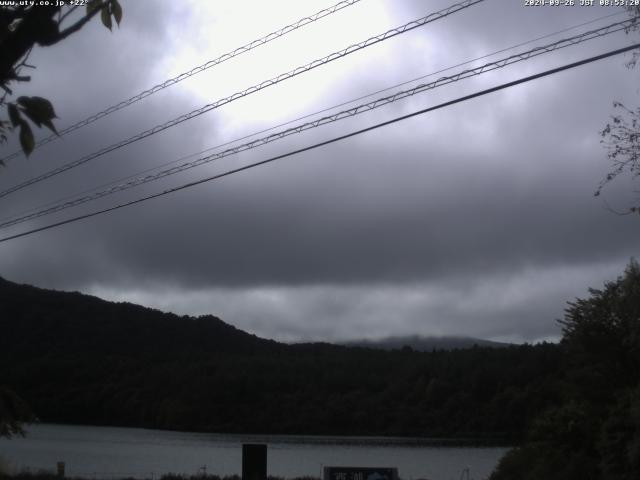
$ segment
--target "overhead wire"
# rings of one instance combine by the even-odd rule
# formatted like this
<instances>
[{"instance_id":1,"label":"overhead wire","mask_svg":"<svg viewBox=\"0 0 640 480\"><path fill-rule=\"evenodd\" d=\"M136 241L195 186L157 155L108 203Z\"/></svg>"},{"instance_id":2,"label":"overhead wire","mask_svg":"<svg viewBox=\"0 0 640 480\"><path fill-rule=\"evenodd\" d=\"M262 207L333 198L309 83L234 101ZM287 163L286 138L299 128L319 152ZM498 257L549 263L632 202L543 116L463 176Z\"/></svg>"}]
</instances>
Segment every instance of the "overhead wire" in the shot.
<instances>
[{"instance_id":1,"label":"overhead wire","mask_svg":"<svg viewBox=\"0 0 640 480\"><path fill-rule=\"evenodd\" d=\"M624 30L635 22L637 17L618 22L545 45L522 52L441 78L429 83L419 85L336 113L239 145L227 149L156 173L136 178L128 182L119 184L103 190L21 216L0 222L0 228L7 228L23 222L51 214L151 182L248 150L315 128L373 110L408 97L449 84L539 56Z\"/></svg>"},{"instance_id":2,"label":"overhead wire","mask_svg":"<svg viewBox=\"0 0 640 480\"><path fill-rule=\"evenodd\" d=\"M356 102L373 96L453 69L462 66L526 45L598 22L605 19L616 16L626 15L625 10L598 17L588 21L575 25L532 39L448 67L408 80L326 108L310 113L234 139L181 157L159 165L96 186L73 194L65 196L31 208L0 218L0 224L32 212L93 192L106 187L115 185L188 159L238 142L276 129Z\"/></svg>"},{"instance_id":3,"label":"overhead wire","mask_svg":"<svg viewBox=\"0 0 640 480\"><path fill-rule=\"evenodd\" d=\"M342 0L334 5L302 18L295 22L215 58L154 86L118 103L60 130L57 135L52 134L36 143L34 149L44 145L67 134L90 124L100 119L135 103L155 93L211 68L268 43L300 28L355 4L362 0ZM6 162L21 155L22 151L18 150L3 158L0 158L0 162Z\"/></svg>"},{"instance_id":4,"label":"overhead wire","mask_svg":"<svg viewBox=\"0 0 640 480\"><path fill-rule=\"evenodd\" d=\"M39 175L0 192L0 198L84 164L88 162L125 146L160 132L201 115L233 101L264 89L338 59L358 51L448 16L486 0L466 0L417 19L355 44L282 74L221 99L185 114L133 136Z\"/></svg>"},{"instance_id":5,"label":"overhead wire","mask_svg":"<svg viewBox=\"0 0 640 480\"><path fill-rule=\"evenodd\" d=\"M606 15L535 38L457 64L396 84L375 91L305 115L247 134L225 142L181 157L159 165L99 185L82 191L72 195L67 195L34 208L40 209L108 186L113 185L185 160L238 142L317 115L324 113L391 90L453 69L462 66L526 45L582 27L611 17L625 15L626 11L620 11ZM19 213L0 219L1 222L35 209L31 208Z\"/></svg>"},{"instance_id":6,"label":"overhead wire","mask_svg":"<svg viewBox=\"0 0 640 480\"><path fill-rule=\"evenodd\" d=\"M405 120L420 115L460 103L508 88L587 64L629 51L640 48L640 43L631 45L548 70L467 95L430 107L426 108L382 122L295 150L214 175L175 187L150 195L103 209L74 217L6 237L0 238L0 244L15 239L110 212L183 190L247 170L331 144Z\"/></svg>"}]
</instances>

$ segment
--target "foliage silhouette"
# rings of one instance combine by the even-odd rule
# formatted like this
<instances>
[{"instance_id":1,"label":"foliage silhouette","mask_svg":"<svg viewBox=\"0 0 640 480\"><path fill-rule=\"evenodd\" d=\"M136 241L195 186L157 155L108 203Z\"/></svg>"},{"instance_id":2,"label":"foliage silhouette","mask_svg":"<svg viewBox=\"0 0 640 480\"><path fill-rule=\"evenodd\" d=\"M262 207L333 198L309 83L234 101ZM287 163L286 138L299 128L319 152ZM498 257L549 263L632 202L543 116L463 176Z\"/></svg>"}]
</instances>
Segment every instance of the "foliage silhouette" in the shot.
<instances>
[{"instance_id":1,"label":"foliage silhouette","mask_svg":"<svg viewBox=\"0 0 640 480\"><path fill-rule=\"evenodd\" d=\"M613 103L614 111L610 121L601 132L601 142L607 149L607 155L612 164L612 168L598 186L595 192L595 196L599 196L606 185L625 172L629 173L634 177L638 177L640 173L640 107L635 109L629 108L619 101ZM626 8L632 18L636 19L633 25L627 29L627 33L638 31L640 27L640 6L627 6ZM640 53L636 50L633 54L632 59L626 64L630 68L634 68L640 58ZM615 212L622 214L640 213L640 205L633 205L623 212Z\"/></svg>"},{"instance_id":2,"label":"foliage silhouette","mask_svg":"<svg viewBox=\"0 0 640 480\"><path fill-rule=\"evenodd\" d=\"M21 96L14 103L7 100L13 93L13 83L30 81L30 77L21 73L26 68L36 68L26 63L30 53L35 46L48 47L57 44L82 28L95 16L100 15L102 23L111 30L113 18L119 26L123 13L118 0L89 0L86 4L86 12L69 25L67 20L79 9L79 5L55 5L56 2L45 2L49 5L30 5L26 2L17 2L13 5L3 4L0 8L0 88L5 92L0 98L0 107L6 105L8 120L0 120L0 141L6 141L8 131L19 129L19 139L23 152L28 156L35 148L35 138L28 120L38 127L45 126L53 132L57 134L53 121L57 116L50 101L44 98L36 96L29 97Z\"/></svg>"},{"instance_id":3,"label":"foliage silhouette","mask_svg":"<svg viewBox=\"0 0 640 480\"><path fill-rule=\"evenodd\" d=\"M517 478L525 480L538 478L571 480L576 479L603 479L630 480L640 478L640 318L640 265L632 259L623 275L614 282L607 283L603 290L590 289L590 297L570 302L562 321L563 337L561 344L564 358L564 374L559 384L562 400L560 404L545 411L530 426L525 443L505 456L491 478L497 480Z\"/></svg>"}]
</instances>

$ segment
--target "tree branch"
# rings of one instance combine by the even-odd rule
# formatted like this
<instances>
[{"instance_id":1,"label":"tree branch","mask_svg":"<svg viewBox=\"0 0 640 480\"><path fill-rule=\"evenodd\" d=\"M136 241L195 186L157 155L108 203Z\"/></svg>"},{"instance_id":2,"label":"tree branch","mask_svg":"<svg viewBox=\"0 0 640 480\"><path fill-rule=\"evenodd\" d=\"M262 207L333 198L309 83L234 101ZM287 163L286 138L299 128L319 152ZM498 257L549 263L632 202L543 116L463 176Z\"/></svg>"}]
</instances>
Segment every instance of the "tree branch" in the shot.
<instances>
[{"instance_id":1,"label":"tree branch","mask_svg":"<svg viewBox=\"0 0 640 480\"><path fill-rule=\"evenodd\" d=\"M6 84L10 79L14 65L22 59L33 46L36 42L40 42L45 39L48 35L56 34L57 26L53 17L59 10L59 7L46 6L43 6L26 11L22 20L15 30L3 40L0 52L0 84Z\"/></svg>"},{"instance_id":2,"label":"tree branch","mask_svg":"<svg viewBox=\"0 0 640 480\"><path fill-rule=\"evenodd\" d=\"M96 8L75 23L59 33L54 43L56 43L64 39L70 35L78 31L96 15L100 12L107 7L108 3L102 3L102 5Z\"/></svg>"}]
</instances>

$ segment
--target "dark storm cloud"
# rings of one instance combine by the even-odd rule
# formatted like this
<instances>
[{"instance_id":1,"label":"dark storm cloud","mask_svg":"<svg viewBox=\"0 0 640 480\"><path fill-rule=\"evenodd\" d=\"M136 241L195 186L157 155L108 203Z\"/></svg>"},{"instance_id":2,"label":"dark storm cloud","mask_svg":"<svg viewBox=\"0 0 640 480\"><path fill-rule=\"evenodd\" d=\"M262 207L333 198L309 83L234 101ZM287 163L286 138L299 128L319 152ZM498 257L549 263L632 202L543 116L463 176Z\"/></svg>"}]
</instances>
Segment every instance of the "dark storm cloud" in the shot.
<instances>
[{"instance_id":1,"label":"dark storm cloud","mask_svg":"<svg viewBox=\"0 0 640 480\"><path fill-rule=\"evenodd\" d=\"M488 96L315 151L138 206L1 245L0 276L49 287L77 289L184 313L213 313L254 332L283 339L457 333L508 339L538 339L558 335L554 319L561 316L564 302L620 272L629 257L637 254L638 221L612 214L592 193L608 167L598 135L616 98L634 101L636 72L627 71L619 57L583 69ZM277 106L285 111L287 92L292 99L327 91L315 109L339 101L598 16L596 11L576 10L575 18L532 10L528 17L511 2L489 2L446 23L408 34L406 48L399 38L377 65L374 53L362 57L352 71L347 62L310 76L311 88L293 82L264 93L267 98L283 98ZM98 24L92 25L78 44L61 46L54 58L42 52L34 61L58 80L46 90L65 120L84 117L92 108L125 98L155 82L160 67L172 61L181 23L195 20L169 2L131 2L122 29L111 34ZM16 195L0 205L4 215L159 164L246 133L241 114L266 108L255 96L141 142ZM219 96L215 72L199 81L213 85L195 96L188 81L51 145L26 162L10 164L0 185L9 185L169 119ZM596 52L591 45L448 87L374 113L231 158L215 165L117 197L119 201L299 147ZM424 13L424 3L389 4L390 26ZM628 185L619 182L606 191L607 201L616 206L629 203ZM70 88L79 75L71 66L76 58L93 59L82 80L94 88ZM114 197L77 209L74 213L112 204ZM33 93L46 85L33 80ZM604 45L621 44L624 36Z\"/></svg>"},{"instance_id":2,"label":"dark storm cloud","mask_svg":"<svg viewBox=\"0 0 640 480\"><path fill-rule=\"evenodd\" d=\"M361 149L364 160L351 159L359 166L334 178L325 178L318 189L307 165L333 163L337 169L341 161L332 161L326 157L342 158L346 148L334 147L298 164L281 164L260 173L261 190L251 191L244 179L231 179L212 188L181 194L177 199L160 199L156 205L142 206L125 215L115 214L101 221L73 227L89 245L102 245L95 261L104 255L112 260L97 272L90 262L75 266L88 282L96 275L106 281L125 272L133 278L149 278L195 286L305 285L319 283L406 282L458 275L482 275L487 269L499 270L525 264L579 263L608 256L609 248L619 255L633 255L638 225L605 211L600 202L592 200L588 175L579 174L580 165L560 161L567 156L556 150L555 178L546 179L544 185L527 183L518 178L521 167L542 157L524 155L497 171L469 167L470 163L486 160L479 156L467 160L439 154L436 161L450 166L438 173L432 161L422 161L419 154L400 151L396 162ZM61 246L60 258L68 258L77 249L73 243ZM283 174L293 175L296 185L282 186ZM60 281L74 276L66 269L60 272ZM64 231L54 235L64 237Z\"/></svg>"}]
</instances>

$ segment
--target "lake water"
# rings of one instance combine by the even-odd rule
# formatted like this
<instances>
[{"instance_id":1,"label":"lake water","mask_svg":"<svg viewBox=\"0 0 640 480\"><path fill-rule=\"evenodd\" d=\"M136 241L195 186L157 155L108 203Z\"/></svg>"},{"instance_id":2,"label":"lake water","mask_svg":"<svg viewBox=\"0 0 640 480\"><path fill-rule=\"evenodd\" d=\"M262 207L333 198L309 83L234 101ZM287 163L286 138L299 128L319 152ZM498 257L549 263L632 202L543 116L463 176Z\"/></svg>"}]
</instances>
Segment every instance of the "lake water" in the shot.
<instances>
[{"instance_id":1,"label":"lake water","mask_svg":"<svg viewBox=\"0 0 640 480\"><path fill-rule=\"evenodd\" d=\"M435 446L413 439L308 437L304 436L264 436L224 435L123 428L39 424L29 427L27 438L0 439L0 458L14 470L55 470L56 462L65 461L67 476L83 476L91 478L115 478L125 476L157 479L164 473L183 473L191 475L203 472L203 466L208 474L229 475L241 473L241 447L243 443L267 443L268 474L287 478L309 475L321 477L322 466L397 467L401 479L458 480L464 468L469 467L470 479L478 480L486 478L506 451L505 447L473 447Z\"/></svg>"}]
</instances>

